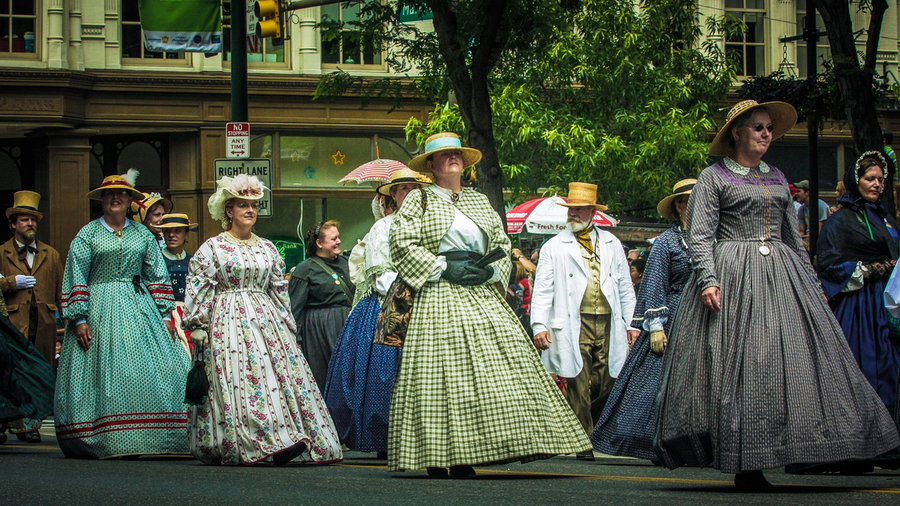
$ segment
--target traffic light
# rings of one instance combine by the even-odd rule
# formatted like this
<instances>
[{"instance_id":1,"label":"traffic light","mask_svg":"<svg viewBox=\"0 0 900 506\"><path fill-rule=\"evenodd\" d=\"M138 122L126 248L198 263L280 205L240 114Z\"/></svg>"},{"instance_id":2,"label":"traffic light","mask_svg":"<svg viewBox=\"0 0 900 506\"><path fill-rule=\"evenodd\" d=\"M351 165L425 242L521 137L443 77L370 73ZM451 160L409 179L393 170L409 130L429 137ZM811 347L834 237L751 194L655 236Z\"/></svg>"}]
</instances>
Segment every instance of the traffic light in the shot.
<instances>
[{"instance_id":1,"label":"traffic light","mask_svg":"<svg viewBox=\"0 0 900 506\"><path fill-rule=\"evenodd\" d=\"M256 29L257 36L261 38L270 37L277 39L282 39L283 35L283 31L282 8L280 0L257 0L254 8L258 21Z\"/></svg>"}]
</instances>

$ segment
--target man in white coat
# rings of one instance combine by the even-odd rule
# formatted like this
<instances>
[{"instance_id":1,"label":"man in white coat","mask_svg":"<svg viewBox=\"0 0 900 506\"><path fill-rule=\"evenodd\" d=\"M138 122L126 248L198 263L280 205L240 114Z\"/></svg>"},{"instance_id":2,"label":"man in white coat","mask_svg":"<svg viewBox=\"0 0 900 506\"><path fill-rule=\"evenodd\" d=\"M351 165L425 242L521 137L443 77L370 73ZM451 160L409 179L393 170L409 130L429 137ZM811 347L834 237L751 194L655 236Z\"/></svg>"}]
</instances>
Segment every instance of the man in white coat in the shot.
<instances>
[{"instance_id":1,"label":"man in white coat","mask_svg":"<svg viewBox=\"0 0 900 506\"><path fill-rule=\"evenodd\" d=\"M638 331L629 327L633 314L636 299L623 246L615 236L592 225L595 210L605 210L606 206L597 203L597 185L573 181L569 186L568 208L567 230L560 232L542 247L535 277L531 305L531 317L535 346L542 351L542 360L549 372L557 377L567 399L586 431L590 435L626 357L630 330L636 338ZM578 454L579 459L593 460L593 454L589 451Z\"/></svg>"}]
</instances>

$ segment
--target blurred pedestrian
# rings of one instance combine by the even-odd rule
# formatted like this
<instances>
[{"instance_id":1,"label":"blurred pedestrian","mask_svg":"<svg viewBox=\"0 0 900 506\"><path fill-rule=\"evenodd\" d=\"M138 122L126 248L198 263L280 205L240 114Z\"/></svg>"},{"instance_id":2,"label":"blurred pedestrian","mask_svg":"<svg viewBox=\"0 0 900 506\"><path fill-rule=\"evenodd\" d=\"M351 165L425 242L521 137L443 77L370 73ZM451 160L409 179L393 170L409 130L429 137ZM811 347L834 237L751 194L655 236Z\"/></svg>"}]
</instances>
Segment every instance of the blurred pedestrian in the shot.
<instances>
[{"instance_id":1,"label":"blurred pedestrian","mask_svg":"<svg viewBox=\"0 0 900 506\"><path fill-rule=\"evenodd\" d=\"M182 324L184 313L184 303L186 292L186 279L192 255L185 250L184 246L189 232L197 230L198 223L192 223L187 214L165 214L156 228L160 229L166 243L166 247L162 249L162 252L172 285L175 304L175 308L171 313L172 320L178 337L188 354L191 354L192 347L189 336L182 328Z\"/></svg>"},{"instance_id":2,"label":"blurred pedestrian","mask_svg":"<svg viewBox=\"0 0 900 506\"><path fill-rule=\"evenodd\" d=\"M252 233L258 217L257 201L263 197L264 187L256 177L242 174L233 178L225 176L217 182L217 189L207 202L211 217L222 223L224 232L207 240L191 259L185 304L185 323L204 363L209 389L206 401L191 409L190 441L192 454L203 463L217 465L249 465L268 461L280 466L296 459L318 463L341 461L342 453L333 424L307 364L296 343L296 326L290 310L283 260L271 242Z\"/></svg>"},{"instance_id":3,"label":"blurred pedestrian","mask_svg":"<svg viewBox=\"0 0 900 506\"><path fill-rule=\"evenodd\" d=\"M734 105L711 145L710 155L726 157L702 171L688 203L688 244L693 270L682 296L665 355L657 403L657 454L670 469L685 465L713 467L735 475L735 485L741 491L761 491L771 488L761 470L796 463L815 463L870 458L900 445L897 432L881 401L859 371L838 324L827 305L799 237L796 217L783 173L761 160L773 142L796 124L796 111L788 103L746 100Z\"/></svg>"},{"instance_id":4,"label":"blurred pedestrian","mask_svg":"<svg viewBox=\"0 0 900 506\"><path fill-rule=\"evenodd\" d=\"M892 413L896 404L898 376L900 372L900 329L892 329L883 301L885 285L898 259L898 224L883 206L884 179L887 166L885 158L878 151L870 151L863 154L845 173L845 185L849 190L839 201L841 209L826 222L818 247L819 278L858 365L866 378Z\"/></svg>"},{"instance_id":5,"label":"blurred pedestrian","mask_svg":"<svg viewBox=\"0 0 900 506\"><path fill-rule=\"evenodd\" d=\"M472 466L531 460L587 450L591 444L539 360L526 335L496 284L505 285L510 273L510 243L498 215L483 194L462 186L462 171L480 160L481 151L462 146L458 134L442 133L427 138L424 153L412 159L409 167L433 174L434 185L410 193L393 220L390 231L391 256L399 276L416 292L391 406L388 451L389 471L426 468L431 476L471 477L476 474Z\"/></svg>"},{"instance_id":6,"label":"blurred pedestrian","mask_svg":"<svg viewBox=\"0 0 900 506\"><path fill-rule=\"evenodd\" d=\"M591 219L596 210L606 210L606 206L597 203L597 185L573 181L569 186L568 202L561 204L568 207L568 228L547 241L541 249L541 258L535 278L531 314L535 346L542 351L542 359L549 373L565 379L567 400L581 423L586 435L591 433L627 355L628 331L638 333L627 324L634 312L635 295L624 250L619 240L612 234L593 225ZM579 452L578 459L594 460L592 450Z\"/></svg>"},{"instance_id":7,"label":"blurred pedestrian","mask_svg":"<svg viewBox=\"0 0 900 506\"><path fill-rule=\"evenodd\" d=\"M58 442L65 456L83 458L106 458L139 455L187 453L187 410L184 403L185 383L190 364L189 359L173 336L174 329L168 315L175 305L165 262L155 237L147 228L126 218L132 199L144 197L134 187L134 173L115 175L104 178L100 186L88 193L88 198L101 200L104 215L82 227L71 244L65 267L62 298L63 314L68 324L59 363L54 412Z\"/></svg>"},{"instance_id":8,"label":"blurred pedestrian","mask_svg":"<svg viewBox=\"0 0 900 506\"><path fill-rule=\"evenodd\" d=\"M378 318L386 295L398 275L390 256L389 231L395 214L391 213L375 223L365 237L364 265L365 279L355 287L358 299L342 331L330 360L324 396L342 443L352 450L377 453L386 458L390 404L394 381L400 360L401 347L373 344ZM407 168L394 171L390 181L378 187L378 191L394 210L402 206L407 194L431 182L426 176Z\"/></svg>"},{"instance_id":9,"label":"blurred pedestrian","mask_svg":"<svg viewBox=\"0 0 900 506\"><path fill-rule=\"evenodd\" d=\"M657 207L658 214L676 224L664 232L653 242L639 292L631 326L642 330L636 340L629 344L631 348L601 415L591 435L595 450L608 454L633 457L656 461L658 457L653 446L656 429L656 416L655 403L667 338L691 269L684 238L687 232L687 206L688 200L697 179L683 179L674 185L672 193L660 201Z\"/></svg>"},{"instance_id":10,"label":"blurred pedestrian","mask_svg":"<svg viewBox=\"0 0 900 506\"><path fill-rule=\"evenodd\" d=\"M307 232L306 241L307 258L293 269L289 285L291 310L297 324L300 346L309 364L320 390L325 388L328 366L335 344L348 317L354 298L355 287L349 276L348 260L342 255L340 232L338 222L328 219Z\"/></svg>"},{"instance_id":11,"label":"blurred pedestrian","mask_svg":"<svg viewBox=\"0 0 900 506\"><path fill-rule=\"evenodd\" d=\"M166 242L161 230L158 226L162 221L164 215L171 213L173 205L171 201L157 192L151 193L142 193L143 198L137 201L132 202L130 207L136 221L147 227L154 235L160 248L166 247Z\"/></svg>"}]
</instances>

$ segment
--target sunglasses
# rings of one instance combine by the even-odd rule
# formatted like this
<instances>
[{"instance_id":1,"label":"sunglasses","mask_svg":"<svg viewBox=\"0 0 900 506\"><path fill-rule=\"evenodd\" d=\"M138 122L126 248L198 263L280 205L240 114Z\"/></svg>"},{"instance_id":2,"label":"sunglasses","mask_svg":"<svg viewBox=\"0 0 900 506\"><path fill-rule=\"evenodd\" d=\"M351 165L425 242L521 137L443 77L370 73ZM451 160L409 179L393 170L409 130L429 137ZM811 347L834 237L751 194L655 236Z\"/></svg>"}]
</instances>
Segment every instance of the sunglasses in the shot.
<instances>
[{"instance_id":1,"label":"sunglasses","mask_svg":"<svg viewBox=\"0 0 900 506\"><path fill-rule=\"evenodd\" d=\"M772 132L774 131L774 125L770 124L768 125L758 124L754 126L749 127L754 131L759 132L763 131L764 129L771 133Z\"/></svg>"}]
</instances>

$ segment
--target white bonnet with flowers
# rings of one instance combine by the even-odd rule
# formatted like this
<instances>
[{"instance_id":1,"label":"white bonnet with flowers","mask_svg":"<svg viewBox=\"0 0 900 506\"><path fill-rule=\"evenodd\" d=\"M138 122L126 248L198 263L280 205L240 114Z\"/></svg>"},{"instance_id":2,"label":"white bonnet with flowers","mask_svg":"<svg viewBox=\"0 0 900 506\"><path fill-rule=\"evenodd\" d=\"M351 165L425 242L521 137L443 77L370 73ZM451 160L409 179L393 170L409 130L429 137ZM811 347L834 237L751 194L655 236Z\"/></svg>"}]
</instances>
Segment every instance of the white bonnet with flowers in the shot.
<instances>
[{"instance_id":1,"label":"white bonnet with flowers","mask_svg":"<svg viewBox=\"0 0 900 506\"><path fill-rule=\"evenodd\" d=\"M227 221L225 213L225 205L228 200L235 198L239 198L249 200L258 200L263 198L266 188L256 176L249 176L245 174L240 174L234 177L225 176L217 181L217 188L213 195L208 199L208 209L212 218L219 221Z\"/></svg>"}]
</instances>

